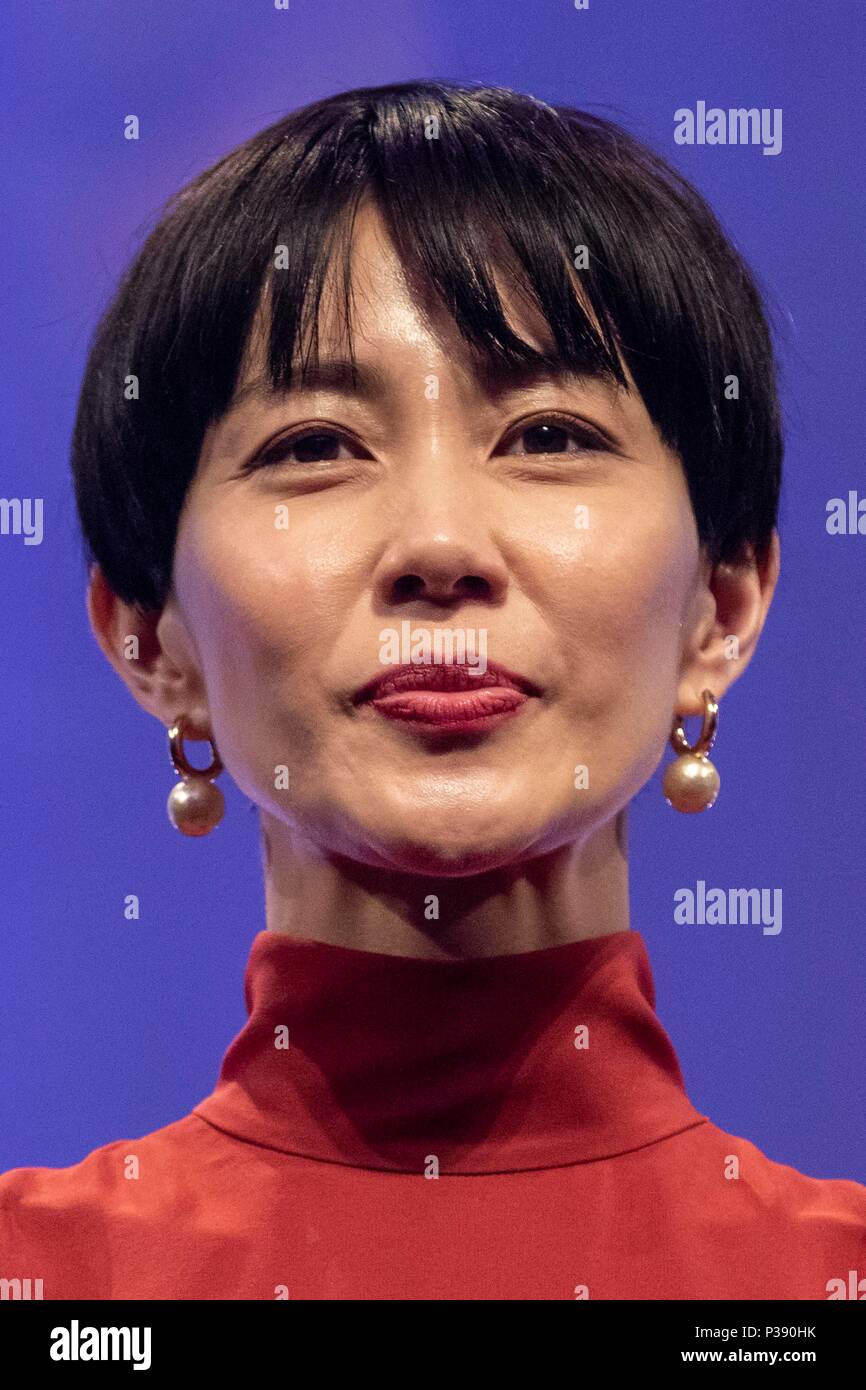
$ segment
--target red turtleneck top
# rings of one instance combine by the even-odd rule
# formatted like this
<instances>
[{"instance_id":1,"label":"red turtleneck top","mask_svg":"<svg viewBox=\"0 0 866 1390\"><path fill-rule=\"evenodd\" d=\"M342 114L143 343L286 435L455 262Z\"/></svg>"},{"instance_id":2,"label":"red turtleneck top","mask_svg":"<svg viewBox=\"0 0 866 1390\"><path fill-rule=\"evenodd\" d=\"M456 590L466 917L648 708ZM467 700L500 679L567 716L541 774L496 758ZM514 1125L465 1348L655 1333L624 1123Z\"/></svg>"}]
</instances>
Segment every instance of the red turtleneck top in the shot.
<instances>
[{"instance_id":1,"label":"red turtleneck top","mask_svg":"<svg viewBox=\"0 0 866 1390\"><path fill-rule=\"evenodd\" d=\"M656 1016L653 980L643 938L631 930L527 953L454 962L390 956L262 932L253 941L245 978L248 1020L226 1053L215 1089L186 1117L142 1137L109 1143L68 1168L18 1168L0 1176L0 1280L41 1280L44 1299L791 1299L866 1298L866 1187L850 1180L817 1180L769 1159L749 1141L722 1132L691 1105L670 1039Z\"/></svg>"}]
</instances>

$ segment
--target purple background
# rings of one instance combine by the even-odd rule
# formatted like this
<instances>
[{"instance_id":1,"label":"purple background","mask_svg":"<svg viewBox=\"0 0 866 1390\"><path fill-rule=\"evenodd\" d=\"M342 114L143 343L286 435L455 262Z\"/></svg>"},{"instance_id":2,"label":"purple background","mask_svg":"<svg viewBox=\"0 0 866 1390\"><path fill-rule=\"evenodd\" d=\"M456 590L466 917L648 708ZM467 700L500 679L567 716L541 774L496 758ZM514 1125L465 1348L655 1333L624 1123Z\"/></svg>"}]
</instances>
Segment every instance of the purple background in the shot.
<instances>
[{"instance_id":1,"label":"purple background","mask_svg":"<svg viewBox=\"0 0 866 1390\"><path fill-rule=\"evenodd\" d=\"M827 536L826 500L866 486L862 332L864 243L862 54L865 24L861 0L739 0L697 5L690 0L592 0L584 13L567 0L293 1L284 13L267 1L81 0L76 4L17 1L4 9L6 41L0 84L6 177L0 230L8 298L2 319L4 447L0 496L44 497L43 545L0 534L2 590L2 986L0 1167L71 1164L99 1145L177 1120L213 1087L223 1051L244 1020L241 977L252 938L264 925L255 812L225 777L227 816L217 836L187 842L168 825L164 802L173 780L163 728L141 712L97 649L89 630L66 453L89 333L115 282L164 199L197 172L285 111L346 88L424 77L497 83L613 116L667 155L705 193L778 303L787 326L783 387L787 437L780 585L757 656L723 702L714 757L723 781L719 802L708 815L680 817L663 802L658 773L631 808L632 925L646 937L655 970L659 1012L679 1051L692 1101L718 1124L808 1174L866 1180L863 997L866 974L866 853L864 849L866 536ZM783 108L783 152L770 158L757 146L675 147L673 111L697 104ZM759 926L676 926L673 893L701 879L711 886L783 889L783 931L766 937ZM131 111L142 120L138 143L122 139L122 120ZM140 895L141 921L124 921L124 896Z\"/></svg>"}]
</instances>

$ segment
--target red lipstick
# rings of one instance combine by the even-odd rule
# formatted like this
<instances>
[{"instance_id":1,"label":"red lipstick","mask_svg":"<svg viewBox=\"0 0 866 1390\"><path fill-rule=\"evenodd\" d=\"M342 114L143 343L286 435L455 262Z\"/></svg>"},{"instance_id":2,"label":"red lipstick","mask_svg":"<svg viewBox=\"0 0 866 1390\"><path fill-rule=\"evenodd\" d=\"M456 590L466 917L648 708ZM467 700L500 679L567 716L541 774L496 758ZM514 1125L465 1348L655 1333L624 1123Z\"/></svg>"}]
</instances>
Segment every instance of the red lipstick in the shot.
<instances>
[{"instance_id":1,"label":"red lipstick","mask_svg":"<svg viewBox=\"0 0 866 1390\"><path fill-rule=\"evenodd\" d=\"M385 717L433 730L454 733L488 731L521 711L530 697L540 693L540 689L524 678L495 663L489 663L481 674L476 667L460 663L419 663L392 667L369 682L355 695L355 704L369 703L377 712Z\"/></svg>"}]
</instances>

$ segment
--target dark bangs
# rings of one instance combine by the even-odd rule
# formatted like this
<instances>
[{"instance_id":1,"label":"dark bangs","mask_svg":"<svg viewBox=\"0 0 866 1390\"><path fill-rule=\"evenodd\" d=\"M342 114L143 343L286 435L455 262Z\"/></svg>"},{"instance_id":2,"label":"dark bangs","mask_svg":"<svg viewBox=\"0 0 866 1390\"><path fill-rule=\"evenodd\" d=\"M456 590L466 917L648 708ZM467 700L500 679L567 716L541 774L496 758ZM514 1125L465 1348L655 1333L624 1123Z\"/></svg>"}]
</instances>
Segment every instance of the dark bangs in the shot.
<instances>
[{"instance_id":1,"label":"dark bangs","mask_svg":"<svg viewBox=\"0 0 866 1390\"><path fill-rule=\"evenodd\" d=\"M745 264L700 196L659 158L611 122L502 89L422 82L354 90L310 105L256 135L175 195L127 273L93 340L75 422L72 457L78 508L87 549L121 599L158 609L169 594L177 523L207 427L226 412L238 382L263 294L271 308L265 367L273 389L289 389L297 367L317 359L319 314L329 275L336 277L351 357L350 257L353 222L362 201L375 201L409 278L442 303L478 360L493 369L557 363L626 386L625 363L662 439L682 459L702 544L713 561L741 562L750 546L763 558L776 523L782 450L773 351L759 293ZM542 354L512 332L494 282L494 271L539 311L549 327L554 350ZM737 376L739 397L726 399L725 381ZM129 375L137 377L137 393L123 390Z\"/></svg>"}]
</instances>

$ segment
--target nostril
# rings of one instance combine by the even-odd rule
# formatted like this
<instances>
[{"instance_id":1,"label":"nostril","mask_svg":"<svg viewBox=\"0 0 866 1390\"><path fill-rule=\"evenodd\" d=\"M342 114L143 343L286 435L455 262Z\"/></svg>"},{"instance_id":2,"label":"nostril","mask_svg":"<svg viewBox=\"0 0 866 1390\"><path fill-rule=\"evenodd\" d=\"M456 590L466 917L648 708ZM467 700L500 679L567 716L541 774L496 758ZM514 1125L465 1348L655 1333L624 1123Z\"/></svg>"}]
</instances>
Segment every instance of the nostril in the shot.
<instances>
[{"instance_id":1,"label":"nostril","mask_svg":"<svg viewBox=\"0 0 866 1390\"><path fill-rule=\"evenodd\" d=\"M489 588L488 582L479 576L469 575L460 581L460 587L473 596L478 594L482 594L487 592Z\"/></svg>"},{"instance_id":2,"label":"nostril","mask_svg":"<svg viewBox=\"0 0 866 1390\"><path fill-rule=\"evenodd\" d=\"M392 598L396 601L423 597L438 602L450 602L459 597L470 597L487 596L490 592L490 584L480 575L465 575L453 583L446 582L439 584L432 580L426 581L418 574L403 574L394 582Z\"/></svg>"},{"instance_id":3,"label":"nostril","mask_svg":"<svg viewBox=\"0 0 866 1390\"><path fill-rule=\"evenodd\" d=\"M420 590L424 589L424 582L420 576L413 574L407 574L402 576L394 583L394 589L395 597L401 599L416 597Z\"/></svg>"}]
</instances>

